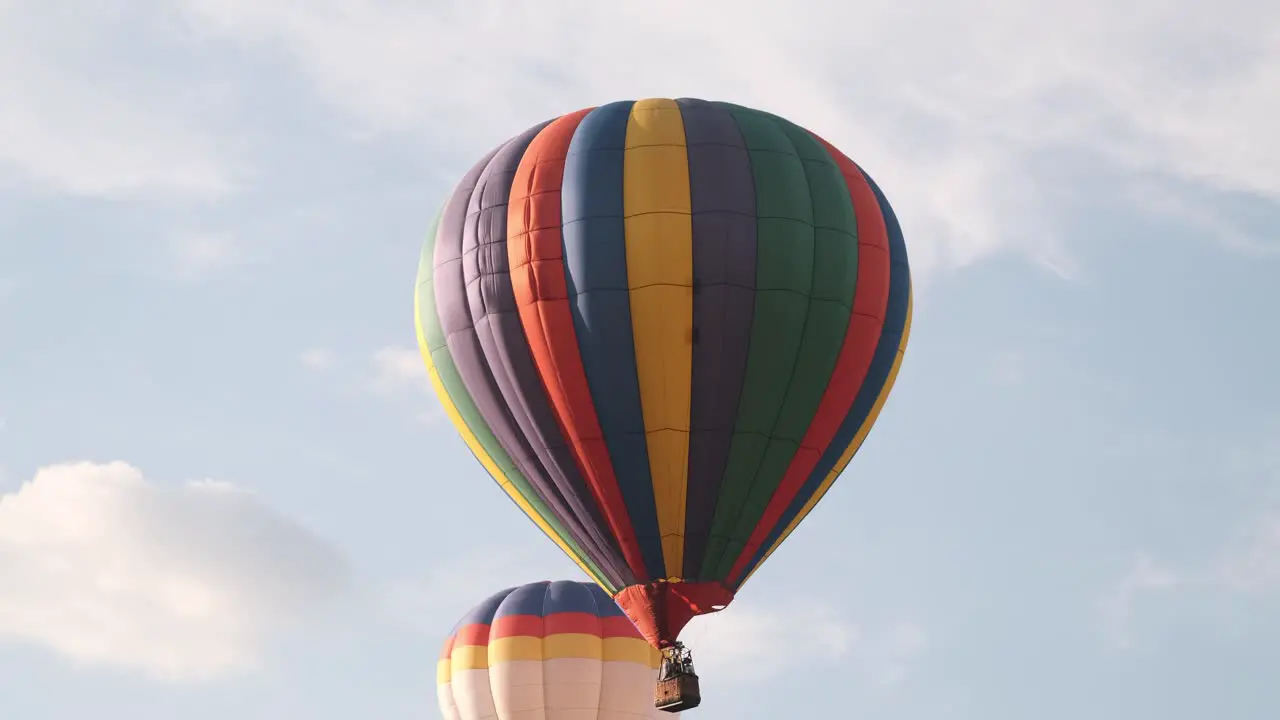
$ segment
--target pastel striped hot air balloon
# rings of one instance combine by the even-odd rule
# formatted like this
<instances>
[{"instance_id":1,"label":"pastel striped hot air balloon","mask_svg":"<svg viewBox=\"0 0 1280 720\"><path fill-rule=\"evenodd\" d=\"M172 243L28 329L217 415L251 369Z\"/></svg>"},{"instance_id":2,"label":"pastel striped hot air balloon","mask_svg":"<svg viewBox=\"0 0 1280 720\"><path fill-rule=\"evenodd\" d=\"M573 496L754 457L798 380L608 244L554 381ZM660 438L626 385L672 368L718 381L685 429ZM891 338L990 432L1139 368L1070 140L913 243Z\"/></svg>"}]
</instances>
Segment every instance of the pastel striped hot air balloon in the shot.
<instances>
[{"instance_id":1,"label":"pastel striped hot air balloon","mask_svg":"<svg viewBox=\"0 0 1280 720\"><path fill-rule=\"evenodd\" d=\"M491 151L467 173L448 199L422 253L416 297L418 337L437 394L470 449L521 509L615 599L655 647L671 648L692 616L721 609L817 503L864 441L894 383L910 331L911 281L902 233L890 205L868 174L818 135L773 114L727 103L649 98L581 110L532 127Z\"/></svg>"},{"instance_id":2,"label":"pastel striped hot air balloon","mask_svg":"<svg viewBox=\"0 0 1280 720\"><path fill-rule=\"evenodd\" d=\"M438 666L438 701L445 720L633 720L659 717L651 698L661 654L646 642L611 598L595 583L561 581L536 583L506 589L485 600L464 616L447 639Z\"/></svg>"}]
</instances>

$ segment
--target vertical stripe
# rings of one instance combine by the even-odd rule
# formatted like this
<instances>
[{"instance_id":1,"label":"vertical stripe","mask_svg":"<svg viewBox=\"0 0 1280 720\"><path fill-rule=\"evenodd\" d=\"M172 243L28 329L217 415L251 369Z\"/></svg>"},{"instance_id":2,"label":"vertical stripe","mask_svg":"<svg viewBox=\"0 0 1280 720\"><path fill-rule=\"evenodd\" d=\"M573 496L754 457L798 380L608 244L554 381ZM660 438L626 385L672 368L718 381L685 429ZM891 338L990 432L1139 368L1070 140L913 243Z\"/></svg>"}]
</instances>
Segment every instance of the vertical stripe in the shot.
<instances>
[{"instance_id":1,"label":"vertical stripe","mask_svg":"<svg viewBox=\"0 0 1280 720\"><path fill-rule=\"evenodd\" d=\"M890 259L887 231L882 212L870 185L849 159L834 148L824 144L824 151L834 159L845 182L849 207L853 210L857 246L856 287L852 309L836 366L799 449L728 577L731 583L747 570L748 563L759 558L762 543L777 531L782 514L789 508L826 449L832 442L843 419L847 416L868 373L883 326L890 282Z\"/></svg>"},{"instance_id":2,"label":"vertical stripe","mask_svg":"<svg viewBox=\"0 0 1280 720\"><path fill-rule=\"evenodd\" d=\"M622 191L625 233L625 259L636 368L651 481L666 576L673 581L682 575L689 432L693 321L693 261L689 171L684 129L679 108L672 99L636 101L631 110L626 130ZM661 570L650 568L655 575Z\"/></svg>"},{"instance_id":3,"label":"vertical stripe","mask_svg":"<svg viewBox=\"0 0 1280 720\"><path fill-rule=\"evenodd\" d=\"M530 351L542 382L586 480L625 556L625 566L610 569L617 575L628 578L627 585L648 576L629 514L629 509L615 475L584 368L568 287L562 231L562 189L568 148L584 117L595 111L584 110L561 117L549 125L534 139L518 166L512 188L508 217L508 251L513 291Z\"/></svg>"},{"instance_id":4,"label":"vertical stripe","mask_svg":"<svg viewBox=\"0 0 1280 720\"><path fill-rule=\"evenodd\" d=\"M759 560L748 566L748 573L741 582L736 583L735 589L741 587L789 536L823 497L837 478L843 471L866 438L879 415L896 380L903 360L910 331L912 312L912 301L909 296L907 314L902 336L885 384L864 424L860 426L858 434L841 455L837 465L827 474L818 490L809 498L800 511L787 525L785 530L769 547Z\"/></svg>"},{"instance_id":5,"label":"vertical stripe","mask_svg":"<svg viewBox=\"0 0 1280 720\"><path fill-rule=\"evenodd\" d=\"M758 111L728 105L750 151L757 206L757 250L755 307L747 365L730 453L701 572L703 578L715 578L746 502L757 468L766 461L770 435L786 396L802 339L810 301L814 263L813 207L803 162L790 139L776 122Z\"/></svg>"},{"instance_id":6,"label":"vertical stripe","mask_svg":"<svg viewBox=\"0 0 1280 720\"><path fill-rule=\"evenodd\" d=\"M749 154L739 129L727 109L701 100L681 99L676 101L681 110L687 145L692 223L694 290L689 449L683 575L686 580L698 580L728 456L746 364L754 308L756 271L756 243L755 192Z\"/></svg>"},{"instance_id":7,"label":"vertical stripe","mask_svg":"<svg viewBox=\"0 0 1280 720\"><path fill-rule=\"evenodd\" d=\"M429 380L447 415L472 453L514 503L585 572L602 585L621 588L622 582L604 573L586 555L539 499L489 432L456 378L435 313L434 288L431 269L440 218L438 216L423 247L414 302L415 324L420 351L427 369ZM447 376L455 378L452 392L442 378Z\"/></svg>"},{"instance_id":8,"label":"vertical stripe","mask_svg":"<svg viewBox=\"0 0 1280 720\"><path fill-rule=\"evenodd\" d=\"M530 129L507 144L487 164L470 199L462 237L462 263L465 285L464 297L473 328L468 335L497 391L494 402L503 419L510 418L505 435L529 451L528 460L534 474L571 510L573 526L584 528L593 547L603 549L605 564L616 566L626 563L582 477L572 453L564 439L533 362L517 310L511 282L507 244L509 198L516 169L534 137L548 124L544 123Z\"/></svg>"},{"instance_id":9,"label":"vertical stripe","mask_svg":"<svg viewBox=\"0 0 1280 720\"><path fill-rule=\"evenodd\" d=\"M747 575L734 587L741 587L813 509L846 466L865 440L876 420L895 382L905 351L910 332L911 312L911 282L905 244L900 225L889 203L872 178L859 169L873 192L886 223L891 261L889 294L884 327L867 377L854 404L832 443L779 524L786 529L771 536L763 545L769 549L747 565Z\"/></svg>"},{"instance_id":10,"label":"vertical stripe","mask_svg":"<svg viewBox=\"0 0 1280 720\"><path fill-rule=\"evenodd\" d=\"M433 275L437 314L449 354L465 389L489 429L523 475L594 563L603 568L619 564L610 557L609 544L600 528L593 527L586 505L590 498L563 493L552 483L514 417L511 409L503 399L495 378L485 359L467 298L467 278L463 250L470 236L472 246L479 218L467 215L472 196L481 187L480 181L491 160L511 146L509 141L470 173L457 188L445 206L435 246Z\"/></svg>"},{"instance_id":11,"label":"vertical stripe","mask_svg":"<svg viewBox=\"0 0 1280 720\"><path fill-rule=\"evenodd\" d=\"M636 364L628 278L623 195L625 143L633 102L618 102L595 109L584 118L572 137L565 159L561 204L566 288L583 368L599 422L623 502L622 515L627 513L643 558L644 572L637 572L637 577L662 577L665 567L655 507Z\"/></svg>"},{"instance_id":12,"label":"vertical stripe","mask_svg":"<svg viewBox=\"0 0 1280 720\"><path fill-rule=\"evenodd\" d=\"M785 382L786 391L771 425L767 448L750 482L728 544L713 577L726 578L752 535L797 453L821 403L838 360L853 309L858 263L857 223L849 191L840 169L827 151L807 132L782 118L770 117L784 133L801 159L809 191L813 225L812 279L800 342L790 368L776 382Z\"/></svg>"}]
</instances>

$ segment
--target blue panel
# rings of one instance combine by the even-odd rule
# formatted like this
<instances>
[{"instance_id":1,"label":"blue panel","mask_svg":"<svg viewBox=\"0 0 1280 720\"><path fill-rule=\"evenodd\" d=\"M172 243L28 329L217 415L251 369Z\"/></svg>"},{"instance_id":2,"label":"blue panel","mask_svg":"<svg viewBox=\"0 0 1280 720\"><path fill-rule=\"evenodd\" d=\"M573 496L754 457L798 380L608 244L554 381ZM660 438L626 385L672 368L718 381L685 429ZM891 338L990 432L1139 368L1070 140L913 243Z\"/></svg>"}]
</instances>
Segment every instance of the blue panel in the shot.
<instances>
[{"instance_id":1,"label":"blue panel","mask_svg":"<svg viewBox=\"0 0 1280 720\"><path fill-rule=\"evenodd\" d=\"M623 162L627 128L632 102L617 102L597 108L583 118L568 147L562 186L562 232L568 297L584 371L617 480L649 575L657 578L666 575L652 487L634 351L627 276L623 206Z\"/></svg>"},{"instance_id":2,"label":"blue panel","mask_svg":"<svg viewBox=\"0 0 1280 720\"><path fill-rule=\"evenodd\" d=\"M625 613L616 603L608 593L596 583L577 583L586 588L592 597L595 608L595 614L599 617L603 618L614 617L624 617Z\"/></svg>"},{"instance_id":3,"label":"blue panel","mask_svg":"<svg viewBox=\"0 0 1280 720\"><path fill-rule=\"evenodd\" d=\"M499 607L506 598L518 588L512 587L499 591L476 606L460 619L451 632L451 636L456 634L457 630L467 625L478 624L486 625L491 624Z\"/></svg>"},{"instance_id":4,"label":"blue panel","mask_svg":"<svg viewBox=\"0 0 1280 720\"><path fill-rule=\"evenodd\" d=\"M545 606L549 582L544 581L520 586L510 593L497 609L494 619L517 615L530 615L543 617L545 613Z\"/></svg>"},{"instance_id":5,"label":"blue panel","mask_svg":"<svg viewBox=\"0 0 1280 720\"><path fill-rule=\"evenodd\" d=\"M474 624L491 624L499 618L517 615L529 615L541 617L557 613L584 613L603 618L624 616L623 612L607 592L594 582L562 581L543 581L505 589L493 595L468 612L454 628L452 634L465 625Z\"/></svg>"},{"instance_id":6,"label":"blue panel","mask_svg":"<svg viewBox=\"0 0 1280 720\"><path fill-rule=\"evenodd\" d=\"M544 616L556 613L584 613L597 616L597 604L594 597L589 588L587 583L568 581L556 581L547 585L543 607ZM599 587L591 582L590 587Z\"/></svg>"}]
</instances>

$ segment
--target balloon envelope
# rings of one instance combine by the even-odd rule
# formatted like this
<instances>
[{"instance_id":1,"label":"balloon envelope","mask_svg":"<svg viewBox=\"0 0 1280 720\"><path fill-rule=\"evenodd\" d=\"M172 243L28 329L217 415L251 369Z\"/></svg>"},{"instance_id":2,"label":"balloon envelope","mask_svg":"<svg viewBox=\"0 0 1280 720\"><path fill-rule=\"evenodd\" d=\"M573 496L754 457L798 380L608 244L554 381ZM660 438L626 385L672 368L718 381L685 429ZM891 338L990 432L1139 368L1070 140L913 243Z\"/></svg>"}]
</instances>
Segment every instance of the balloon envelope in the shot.
<instances>
[{"instance_id":1,"label":"balloon envelope","mask_svg":"<svg viewBox=\"0 0 1280 720\"><path fill-rule=\"evenodd\" d=\"M725 102L653 99L617 102L568 114L531 128L491 151L466 174L444 206L422 252L415 303L419 342L436 392L469 448L522 510L617 601L655 647L669 645L692 616L720 609L817 503L866 438L893 384L910 333L911 283L902 231L884 195L865 172L822 138L778 116Z\"/></svg>"},{"instance_id":2,"label":"balloon envelope","mask_svg":"<svg viewBox=\"0 0 1280 720\"><path fill-rule=\"evenodd\" d=\"M654 690L660 653L646 642L616 604L597 584L561 581L536 583L503 590L481 603L463 617L444 644L438 667L438 700L445 720L634 720L641 718L672 717L654 708Z\"/></svg>"}]
</instances>

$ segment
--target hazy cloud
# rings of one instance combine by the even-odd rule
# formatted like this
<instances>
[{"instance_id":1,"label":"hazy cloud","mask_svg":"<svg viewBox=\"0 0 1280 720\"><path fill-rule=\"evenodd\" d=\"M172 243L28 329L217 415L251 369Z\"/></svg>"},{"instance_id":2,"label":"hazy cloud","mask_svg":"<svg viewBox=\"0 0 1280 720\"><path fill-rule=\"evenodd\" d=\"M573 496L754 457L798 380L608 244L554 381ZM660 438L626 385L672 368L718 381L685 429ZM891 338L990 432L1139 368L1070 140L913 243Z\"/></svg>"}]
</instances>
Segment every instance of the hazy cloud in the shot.
<instances>
[{"instance_id":1,"label":"hazy cloud","mask_svg":"<svg viewBox=\"0 0 1280 720\"><path fill-rule=\"evenodd\" d=\"M1175 568L1158 562L1145 554L1139 556L1127 573L1118 580L1102 604L1103 617L1109 641L1121 649L1135 646L1135 627L1144 607L1156 601L1156 596L1176 592L1204 603L1228 602L1249 597L1270 597L1280 589L1280 511L1270 510L1241 525L1208 562L1198 566Z\"/></svg>"},{"instance_id":2,"label":"hazy cloud","mask_svg":"<svg viewBox=\"0 0 1280 720\"><path fill-rule=\"evenodd\" d=\"M409 391L430 392L430 386L425 363L418 349L399 346L389 346L376 350L372 358L373 372L373 387L379 392L391 394Z\"/></svg>"},{"instance_id":3,"label":"hazy cloud","mask_svg":"<svg viewBox=\"0 0 1280 720\"><path fill-rule=\"evenodd\" d=\"M146 23L122 25L116 16L121 9L76 2L54 6L42 2L0 2L0 66L10 69L0 77L0 175L14 175L56 192L92 197L217 197L235 188L234 173L205 118L199 97L175 92L181 88L165 67L149 63L130 63L154 29ZM121 35L121 27L129 28L140 36Z\"/></svg>"},{"instance_id":4,"label":"hazy cloud","mask_svg":"<svg viewBox=\"0 0 1280 720\"><path fill-rule=\"evenodd\" d=\"M325 348L313 348L304 351L299 354L299 361L306 369L317 371L322 371L331 368L337 361L336 355L332 350Z\"/></svg>"},{"instance_id":5,"label":"hazy cloud","mask_svg":"<svg viewBox=\"0 0 1280 720\"><path fill-rule=\"evenodd\" d=\"M1270 130L1280 112L1280 9L1236 0L1223 7L1146 0L1121 6L1096 0L1073 3L984 0L923 9L883 2L810 4L805 14L776 3L711 1L692 4L673 1L588 6L566 0L511 2L488 0L409 4L387 0L363 4L358 12L336 1L266 3L244 0L184 0L187 17L202 32L257 44L287 56L321 96L371 130L413 134L448 126L451 146L473 155L534 122L575 108L623 97L690 95L733 100L781 112L825 135L866 167L887 190L912 240L913 269L922 277L935 267L964 265L994 252L1017 248L1060 275L1074 272L1065 241L1041 221L1055 203L1031 168L1049 152L1085 153L1135 177L1165 174L1226 191L1280 196L1280 139Z\"/></svg>"}]
</instances>

